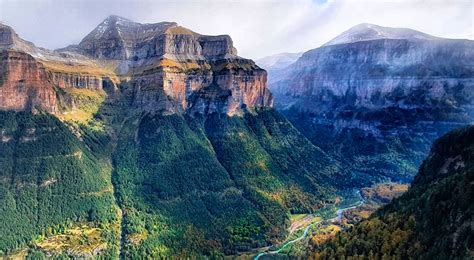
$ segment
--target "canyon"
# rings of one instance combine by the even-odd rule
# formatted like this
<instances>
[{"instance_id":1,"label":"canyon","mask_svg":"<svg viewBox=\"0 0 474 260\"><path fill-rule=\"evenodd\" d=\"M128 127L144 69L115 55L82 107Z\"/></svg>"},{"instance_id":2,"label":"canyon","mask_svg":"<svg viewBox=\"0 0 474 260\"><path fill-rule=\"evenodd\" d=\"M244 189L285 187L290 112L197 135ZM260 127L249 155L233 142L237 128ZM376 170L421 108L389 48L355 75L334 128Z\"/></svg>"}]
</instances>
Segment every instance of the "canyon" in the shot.
<instances>
[{"instance_id":1,"label":"canyon","mask_svg":"<svg viewBox=\"0 0 474 260\"><path fill-rule=\"evenodd\" d=\"M426 157L433 141L454 128L472 124L474 116L474 41L445 39L408 29L362 24L352 28L320 47L303 53L286 53L255 62L239 56L229 35L202 35L173 22L139 23L112 14L96 26L79 43L55 50L41 48L23 39L9 26L0 23L0 213L0 257L143 258L218 258L242 256L270 250L271 255L297 248L298 257L338 255L319 239L335 244L333 233L324 228L320 238L310 226L319 227L320 222L344 222L339 229L346 229L375 211L376 206L367 204L360 196L385 204L405 191L412 179L415 187L362 223L371 223L378 215L385 221L384 215L398 206L409 209L421 203L415 195L419 193L431 205L438 205L423 194L433 182L433 192L446 196L445 189L436 180L450 180L449 186L463 190L453 197L465 209L473 203L456 195L470 192L472 151L472 127L449 134L436 142L430 155ZM466 214L449 207L446 211L455 219L449 226L459 223L462 227L455 236L466 238ZM409 216L397 215L406 224L424 223L423 216L417 215L416 223ZM341 244L347 255L356 255L349 246ZM450 173L463 180L460 185L451 181ZM465 246L446 232L446 237L460 246ZM397 182L368 188L380 182ZM283 245L279 250L271 250L271 245Z\"/></svg>"}]
</instances>

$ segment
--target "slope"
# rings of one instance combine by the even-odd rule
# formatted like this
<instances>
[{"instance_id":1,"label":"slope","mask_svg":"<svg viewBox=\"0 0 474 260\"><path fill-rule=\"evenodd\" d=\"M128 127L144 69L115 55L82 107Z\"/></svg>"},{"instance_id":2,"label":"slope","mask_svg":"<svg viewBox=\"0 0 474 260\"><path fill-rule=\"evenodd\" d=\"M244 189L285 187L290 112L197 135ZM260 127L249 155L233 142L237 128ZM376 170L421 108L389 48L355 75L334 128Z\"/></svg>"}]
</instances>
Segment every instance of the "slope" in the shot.
<instances>
[{"instance_id":1,"label":"slope","mask_svg":"<svg viewBox=\"0 0 474 260\"><path fill-rule=\"evenodd\" d=\"M41 242L45 236L50 236L56 234L78 222L89 223L93 226L109 226L102 239L108 243L105 254L112 256L117 254L116 234L111 225L116 221L116 208L112 192L111 181L111 168L103 159L91 151L82 140L90 138L84 136L80 139L63 123L51 115L32 115L28 113L20 113L0 111L0 210L2 218L0 225L0 254L7 254L24 247L28 244ZM78 252L86 256L92 254L92 251Z\"/></svg>"},{"instance_id":2,"label":"slope","mask_svg":"<svg viewBox=\"0 0 474 260\"><path fill-rule=\"evenodd\" d=\"M474 213L473 193L474 167L474 127L470 126L453 131L443 136L435 142L428 157L423 163L411 187L408 192L374 214L370 218L339 234L325 245L314 245L311 256L317 259L329 259L336 257L360 256L364 259L398 258L403 259L469 259L474 251L474 234L472 224Z\"/></svg>"},{"instance_id":3,"label":"slope","mask_svg":"<svg viewBox=\"0 0 474 260\"><path fill-rule=\"evenodd\" d=\"M198 118L176 115L167 116L147 114L128 120L121 132L120 142L114 157L115 173L114 181L118 190L119 200L125 212L126 257L163 257L167 256L194 257L201 255L233 254L263 246L282 239L286 233L285 228L289 223L288 213L312 212L331 200L337 187L343 186L344 174L334 161L304 138L283 118L274 111L265 110L252 114L248 113L242 118L216 114Z\"/></svg>"}]
</instances>

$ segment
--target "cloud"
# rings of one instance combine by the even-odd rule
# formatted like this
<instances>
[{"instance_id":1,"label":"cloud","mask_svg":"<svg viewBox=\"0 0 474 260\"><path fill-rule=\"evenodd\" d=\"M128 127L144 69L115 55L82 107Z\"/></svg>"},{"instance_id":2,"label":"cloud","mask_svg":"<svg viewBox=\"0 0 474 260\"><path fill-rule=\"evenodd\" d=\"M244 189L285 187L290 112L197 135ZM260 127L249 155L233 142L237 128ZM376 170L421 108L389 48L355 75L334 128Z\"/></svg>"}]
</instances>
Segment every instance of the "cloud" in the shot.
<instances>
[{"instance_id":1,"label":"cloud","mask_svg":"<svg viewBox=\"0 0 474 260\"><path fill-rule=\"evenodd\" d=\"M474 1L468 0L435 1L417 0L295 0L220 0L157 1L147 0L123 1L101 0L0 0L0 21L13 26L22 37L44 47L57 48L76 43L106 17L111 14L117 14L138 22L147 23L163 21L174 21L197 32L204 34L230 34L241 56L255 58L282 52L299 52L318 47L352 26L365 22L394 27L408 27L441 37L462 38L474 39L473 16Z\"/></svg>"}]
</instances>

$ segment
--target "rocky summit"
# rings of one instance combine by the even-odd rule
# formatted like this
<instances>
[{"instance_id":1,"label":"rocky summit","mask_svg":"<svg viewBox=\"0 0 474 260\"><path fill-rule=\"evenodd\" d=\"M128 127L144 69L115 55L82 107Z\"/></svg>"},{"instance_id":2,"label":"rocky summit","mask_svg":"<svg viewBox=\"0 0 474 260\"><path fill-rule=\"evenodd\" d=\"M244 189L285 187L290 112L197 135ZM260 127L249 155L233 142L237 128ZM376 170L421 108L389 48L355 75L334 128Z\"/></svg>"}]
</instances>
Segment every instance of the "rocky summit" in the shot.
<instances>
[{"instance_id":1,"label":"rocky summit","mask_svg":"<svg viewBox=\"0 0 474 260\"><path fill-rule=\"evenodd\" d=\"M0 25L0 74L0 105L2 109L15 110L45 111L57 114L63 113L64 107L75 108L67 96L62 95L60 90L74 88L104 91L115 96L120 96L134 108L140 111L167 113L211 114L209 113L241 114L243 110L258 107L271 107L273 101L271 93L266 87L266 72L250 60L239 57L230 37L226 35L218 36L204 36L170 22L150 24L141 24L116 16L110 16L101 23L78 44L54 51L39 48L29 42L22 40L10 26Z\"/></svg>"}]
</instances>

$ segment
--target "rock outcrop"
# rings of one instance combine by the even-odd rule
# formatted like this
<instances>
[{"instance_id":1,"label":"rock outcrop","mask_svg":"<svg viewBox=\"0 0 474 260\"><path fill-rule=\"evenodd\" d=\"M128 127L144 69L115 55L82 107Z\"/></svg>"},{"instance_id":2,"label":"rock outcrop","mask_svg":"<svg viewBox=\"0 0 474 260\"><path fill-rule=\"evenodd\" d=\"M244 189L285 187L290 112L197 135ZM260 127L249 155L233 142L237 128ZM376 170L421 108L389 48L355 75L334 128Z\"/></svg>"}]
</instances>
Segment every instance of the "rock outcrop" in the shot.
<instances>
[{"instance_id":1,"label":"rock outcrop","mask_svg":"<svg viewBox=\"0 0 474 260\"><path fill-rule=\"evenodd\" d=\"M100 24L80 42L78 46L72 46L66 49L79 49L85 54L97 58L124 60L134 60L134 61L156 57L160 57L164 55L181 59L206 59L204 58L216 59L230 57L235 57L237 53L230 37L226 35L218 36L204 36L171 22L165 22L150 24L141 24L116 16L110 16Z\"/></svg>"},{"instance_id":2,"label":"rock outcrop","mask_svg":"<svg viewBox=\"0 0 474 260\"><path fill-rule=\"evenodd\" d=\"M59 93L57 92L57 88L67 89L68 88L83 88L95 90L103 90L103 83L115 77L112 72L100 67L97 62L81 55L69 53L60 53L36 47L35 45L20 38L11 27L0 24L0 109L5 110L28 111L43 111L55 114L61 113L58 100Z\"/></svg>"},{"instance_id":3,"label":"rock outcrop","mask_svg":"<svg viewBox=\"0 0 474 260\"><path fill-rule=\"evenodd\" d=\"M50 112L59 112L54 99L55 88L83 88L100 91L107 85L116 90L121 89L134 110L151 112L200 114L215 113L225 113L231 115L241 114L246 109L271 106L273 101L271 93L266 87L266 72L250 60L239 57L230 37L226 35L216 36L201 35L171 22L166 22L151 24L141 24L116 16L110 16L101 23L78 44L54 51L39 48L19 38L10 27L1 25L0 34L0 47L2 51L16 51L27 55L40 66L43 80L42 88L52 93L50 103L32 104ZM11 104L17 101L2 104L2 109L28 109L32 105ZM4 65L1 82L9 81L9 71L16 63ZM9 60L2 60L4 64Z\"/></svg>"},{"instance_id":4,"label":"rock outcrop","mask_svg":"<svg viewBox=\"0 0 474 260\"><path fill-rule=\"evenodd\" d=\"M48 74L42 64L38 62L31 56L25 53L14 51L0 51L0 109L5 110L25 111L23 110L34 111L39 109L53 113L57 112L57 106L56 95L53 84L49 81Z\"/></svg>"}]
</instances>

